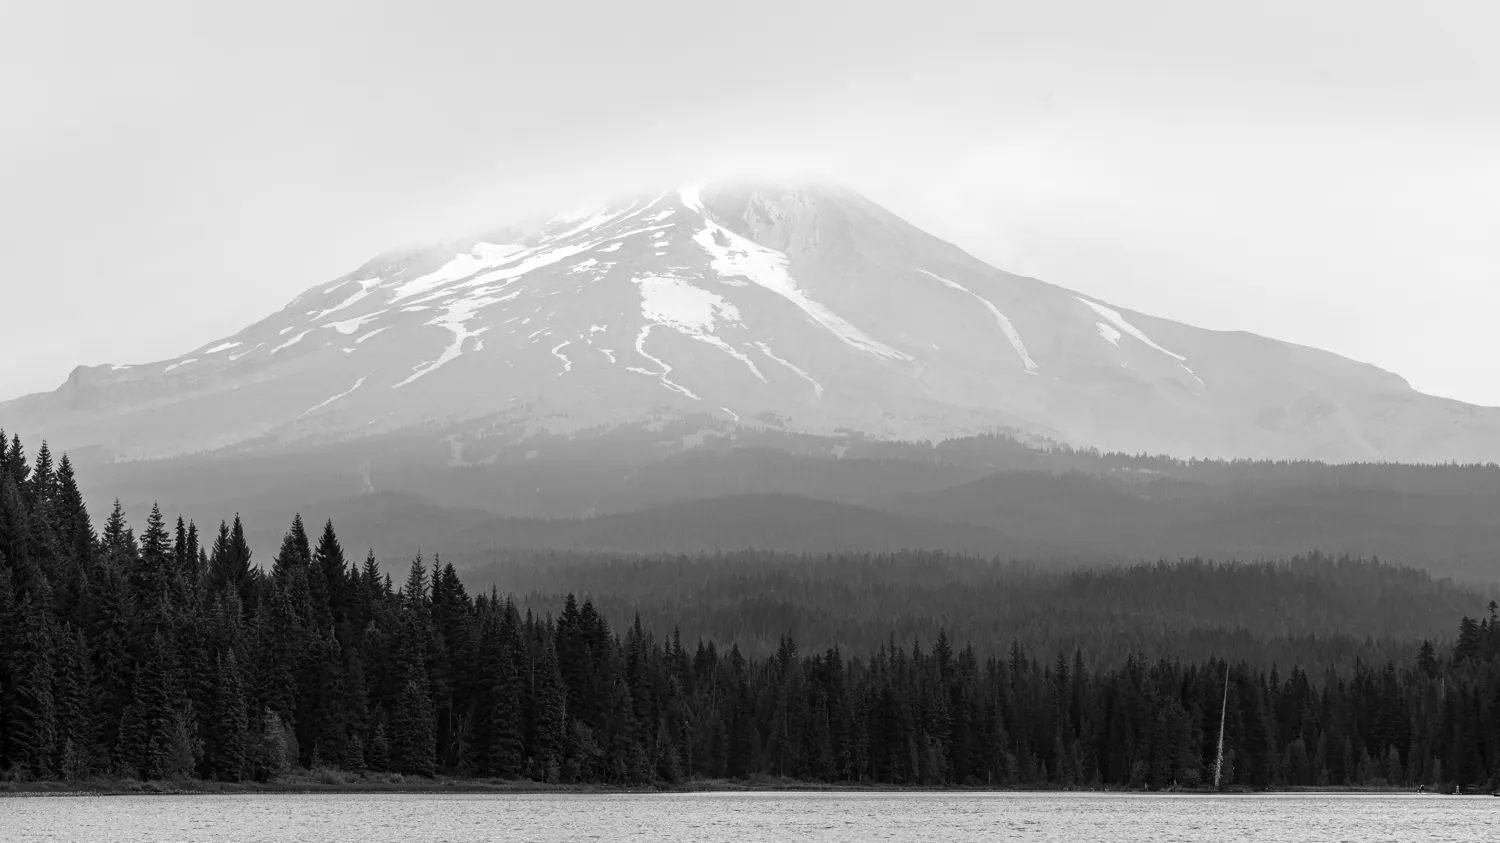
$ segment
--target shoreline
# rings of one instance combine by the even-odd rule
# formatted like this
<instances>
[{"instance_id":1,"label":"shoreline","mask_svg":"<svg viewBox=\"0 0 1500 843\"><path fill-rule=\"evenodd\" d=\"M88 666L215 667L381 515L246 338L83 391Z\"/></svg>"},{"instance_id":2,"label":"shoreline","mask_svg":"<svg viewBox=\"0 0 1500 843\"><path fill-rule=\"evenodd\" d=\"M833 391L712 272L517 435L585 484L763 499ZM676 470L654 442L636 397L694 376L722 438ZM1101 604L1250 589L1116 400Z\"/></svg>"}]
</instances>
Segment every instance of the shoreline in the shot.
<instances>
[{"instance_id":1,"label":"shoreline","mask_svg":"<svg viewBox=\"0 0 1500 843\"><path fill-rule=\"evenodd\" d=\"M554 794L574 795L684 794L689 793L985 793L1179 795L1277 795L1316 794L1372 795L1419 794L1413 788L1392 786L1344 787L1298 786L1272 790L1235 789L1218 792L1202 787L1158 791L1121 788L1060 788L1009 786L957 786L941 787L848 783L836 784L783 780L747 781L708 780L684 782L673 785L633 786L544 784L525 780L488 780L438 777L434 779L361 779L333 782L313 778L263 782L221 782L209 780L148 781L120 780L0 782L0 797L38 797L115 796L340 794L440 795L445 794L480 795ZM1423 795L1454 795L1428 789Z\"/></svg>"}]
</instances>

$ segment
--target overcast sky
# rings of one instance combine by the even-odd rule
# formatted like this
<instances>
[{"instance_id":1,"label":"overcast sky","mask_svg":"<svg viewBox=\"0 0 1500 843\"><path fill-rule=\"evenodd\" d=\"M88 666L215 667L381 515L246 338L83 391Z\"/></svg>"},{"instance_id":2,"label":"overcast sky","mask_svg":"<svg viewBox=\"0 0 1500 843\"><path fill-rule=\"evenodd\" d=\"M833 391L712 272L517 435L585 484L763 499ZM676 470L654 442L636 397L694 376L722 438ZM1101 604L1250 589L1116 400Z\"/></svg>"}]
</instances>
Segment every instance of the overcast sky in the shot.
<instances>
[{"instance_id":1,"label":"overcast sky","mask_svg":"<svg viewBox=\"0 0 1500 843\"><path fill-rule=\"evenodd\" d=\"M1326 348L1398 372L1427 392L1500 406L1500 3L1378 0L1267 2L937 2L582 3L442 2L46 2L8 6L0 47L0 398L57 387L74 365L166 359L233 332L389 247L471 231L585 199L727 171L809 172L834 177L998 266L1070 287L1138 311L1218 329L1241 329Z\"/></svg>"}]
</instances>

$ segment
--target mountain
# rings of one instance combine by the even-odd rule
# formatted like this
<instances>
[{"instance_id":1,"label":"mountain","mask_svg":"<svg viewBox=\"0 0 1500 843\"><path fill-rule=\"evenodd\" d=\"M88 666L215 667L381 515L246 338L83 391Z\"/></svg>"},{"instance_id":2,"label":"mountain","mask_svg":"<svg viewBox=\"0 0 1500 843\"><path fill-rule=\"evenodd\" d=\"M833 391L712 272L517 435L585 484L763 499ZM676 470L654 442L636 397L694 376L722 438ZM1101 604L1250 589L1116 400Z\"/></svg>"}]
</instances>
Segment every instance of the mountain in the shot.
<instances>
[{"instance_id":1,"label":"mountain","mask_svg":"<svg viewBox=\"0 0 1500 843\"><path fill-rule=\"evenodd\" d=\"M992 268L849 190L834 186L754 184L679 189L502 229L443 246L381 255L345 277L311 288L278 313L172 360L136 365L79 367L58 390L0 403L0 425L62 448L136 460L227 449L252 452L416 435L443 444L443 463L470 465L537 437L694 423L683 448L708 435L760 431L891 440L936 440L1002 429L1033 441L1186 456L1418 461L1500 460L1500 411L1422 395L1396 375L1318 350L1243 333L1203 331Z\"/></svg>"}]
</instances>

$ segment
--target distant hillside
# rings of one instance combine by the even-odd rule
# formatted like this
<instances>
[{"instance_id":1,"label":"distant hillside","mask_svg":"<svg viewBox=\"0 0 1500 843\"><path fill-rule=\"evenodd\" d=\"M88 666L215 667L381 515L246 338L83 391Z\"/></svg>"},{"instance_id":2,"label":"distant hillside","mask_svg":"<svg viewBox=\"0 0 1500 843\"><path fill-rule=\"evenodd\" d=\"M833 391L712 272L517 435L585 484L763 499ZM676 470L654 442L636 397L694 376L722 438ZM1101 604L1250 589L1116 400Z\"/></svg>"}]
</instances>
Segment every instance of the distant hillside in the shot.
<instances>
[{"instance_id":1,"label":"distant hillside","mask_svg":"<svg viewBox=\"0 0 1500 843\"><path fill-rule=\"evenodd\" d=\"M399 557L434 548L475 562L496 551L529 548L678 553L752 547L793 551L939 549L1010 557L1088 562L1203 556L1217 558L1283 558L1312 549L1384 558L1470 579L1500 580L1500 467L1191 461L1056 448L1042 451L1000 435L946 441L940 445L782 435L693 437L698 428L667 428L623 434L549 438L521 449L493 442L484 450L464 449L455 465L451 445L414 432L386 451L372 444L136 463L90 464L80 474L90 501L122 500L131 519L139 522L152 503L214 525L226 512L243 514L254 548L269 555L296 511L332 517L351 546Z\"/></svg>"},{"instance_id":2,"label":"distant hillside","mask_svg":"<svg viewBox=\"0 0 1500 843\"><path fill-rule=\"evenodd\" d=\"M958 644L971 643L981 651L1004 652L1013 643L1051 653L1081 648L1088 659L1114 663L1137 651L1170 658L1240 657L1264 666L1300 664L1308 668L1363 658L1368 664L1410 658L1417 640L1448 641L1456 634L1454 615L1479 613L1499 591L1458 586L1413 569L1321 555L1299 556L1282 563L1229 565L1195 561L1059 571L1032 565L983 561L940 553L837 554L800 556L755 552L632 558L595 554L518 554L464 571L466 582L518 592L537 613L553 611L568 590L589 596L613 624L626 626L638 612L647 626L679 624L684 639L734 640L751 655L776 651L779 635L792 634L806 653L836 645L855 651L873 650L890 641L928 646L942 629Z\"/></svg>"},{"instance_id":3,"label":"distant hillside","mask_svg":"<svg viewBox=\"0 0 1500 843\"><path fill-rule=\"evenodd\" d=\"M446 539L445 546L455 553L481 553L488 548L508 548L653 554L754 548L795 553L874 552L896 549L922 549L1017 558L1055 557L1063 550L1036 541L1021 543L989 528L947 524L860 507L790 495L758 494L719 497L588 519L565 520L503 519L476 525Z\"/></svg>"},{"instance_id":4,"label":"distant hillside","mask_svg":"<svg viewBox=\"0 0 1500 843\"><path fill-rule=\"evenodd\" d=\"M1164 479L1127 483L1080 474L1004 473L939 491L891 496L879 504L895 514L1000 530L1022 542L1048 536L1084 556L1170 557L1194 555L1223 559L1285 558L1307 549L1381 557L1443 573L1484 580L1500 579L1500 495L1435 491L1396 491L1374 485L1315 484L1251 481L1208 483Z\"/></svg>"}]
</instances>

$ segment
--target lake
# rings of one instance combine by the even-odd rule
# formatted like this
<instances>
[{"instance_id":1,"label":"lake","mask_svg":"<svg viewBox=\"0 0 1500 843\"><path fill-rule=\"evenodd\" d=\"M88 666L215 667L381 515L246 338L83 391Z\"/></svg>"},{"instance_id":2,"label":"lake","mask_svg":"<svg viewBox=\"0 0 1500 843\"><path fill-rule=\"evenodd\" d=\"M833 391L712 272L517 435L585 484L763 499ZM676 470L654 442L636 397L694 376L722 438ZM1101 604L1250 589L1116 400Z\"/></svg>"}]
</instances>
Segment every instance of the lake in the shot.
<instances>
[{"instance_id":1,"label":"lake","mask_svg":"<svg viewBox=\"0 0 1500 843\"><path fill-rule=\"evenodd\" d=\"M732 841L738 843L791 840L864 841L1148 841L1277 841L1492 841L1500 839L1500 798L1413 795L1185 795L896 792L810 793L757 793L437 795L349 794L345 795L109 796L0 798L0 842L69 841L136 843L251 843L261 841L324 843L454 843L461 841Z\"/></svg>"}]
</instances>

